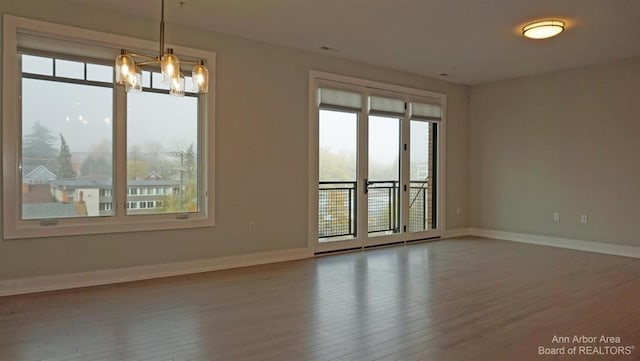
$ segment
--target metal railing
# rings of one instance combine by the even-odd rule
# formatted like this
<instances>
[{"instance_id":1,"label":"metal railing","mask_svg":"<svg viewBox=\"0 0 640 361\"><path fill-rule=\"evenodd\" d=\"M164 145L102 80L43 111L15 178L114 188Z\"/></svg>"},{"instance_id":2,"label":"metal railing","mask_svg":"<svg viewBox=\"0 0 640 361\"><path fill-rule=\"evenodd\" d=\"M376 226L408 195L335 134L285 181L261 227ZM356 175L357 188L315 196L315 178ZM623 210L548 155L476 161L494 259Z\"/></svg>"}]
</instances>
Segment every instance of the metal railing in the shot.
<instances>
[{"instance_id":1,"label":"metal railing","mask_svg":"<svg viewBox=\"0 0 640 361\"><path fill-rule=\"evenodd\" d=\"M355 181L351 182L331 181L321 181L319 184L319 224L319 238L337 237L355 235L356 231L355 223L356 215L355 192L357 183Z\"/></svg>"},{"instance_id":2,"label":"metal railing","mask_svg":"<svg viewBox=\"0 0 640 361\"><path fill-rule=\"evenodd\" d=\"M320 181L319 186L319 210L318 228L319 238L325 238L351 236L356 236L356 195L357 183L353 181ZM366 189L368 194L368 233L383 232L399 232L400 226L400 211L399 207L400 191L398 181L368 181ZM410 181L409 208L409 223L407 231L414 232L428 229L430 216L428 212L429 200L428 194L429 181Z\"/></svg>"},{"instance_id":3,"label":"metal railing","mask_svg":"<svg viewBox=\"0 0 640 361\"><path fill-rule=\"evenodd\" d=\"M413 232L426 230L428 225L428 199L427 195L429 188L429 184L428 179L423 181L410 181L409 210L409 220L408 231Z\"/></svg>"},{"instance_id":4,"label":"metal railing","mask_svg":"<svg viewBox=\"0 0 640 361\"><path fill-rule=\"evenodd\" d=\"M368 233L381 232L399 232L399 181L367 181L368 199Z\"/></svg>"}]
</instances>

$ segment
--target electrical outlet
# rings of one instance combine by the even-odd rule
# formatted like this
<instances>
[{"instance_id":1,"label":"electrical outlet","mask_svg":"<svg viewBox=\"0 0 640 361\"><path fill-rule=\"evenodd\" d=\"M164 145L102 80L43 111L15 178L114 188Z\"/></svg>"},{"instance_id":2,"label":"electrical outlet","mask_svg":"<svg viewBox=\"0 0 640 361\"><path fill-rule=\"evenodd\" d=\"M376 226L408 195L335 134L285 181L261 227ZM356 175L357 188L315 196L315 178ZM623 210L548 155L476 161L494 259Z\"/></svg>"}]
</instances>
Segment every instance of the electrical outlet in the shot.
<instances>
[{"instance_id":1,"label":"electrical outlet","mask_svg":"<svg viewBox=\"0 0 640 361\"><path fill-rule=\"evenodd\" d=\"M457 208L456 206L456 214L459 215L461 214L461 209L459 205Z\"/></svg>"},{"instance_id":2,"label":"electrical outlet","mask_svg":"<svg viewBox=\"0 0 640 361\"><path fill-rule=\"evenodd\" d=\"M587 224L588 222L588 215L584 214L580 216L580 223L583 224Z\"/></svg>"},{"instance_id":3,"label":"electrical outlet","mask_svg":"<svg viewBox=\"0 0 640 361\"><path fill-rule=\"evenodd\" d=\"M248 231L251 233L256 231L256 223L253 221L252 221L248 223Z\"/></svg>"},{"instance_id":4,"label":"electrical outlet","mask_svg":"<svg viewBox=\"0 0 640 361\"><path fill-rule=\"evenodd\" d=\"M559 222L560 220L560 216L559 212L554 212L553 214L553 218L554 222Z\"/></svg>"}]
</instances>

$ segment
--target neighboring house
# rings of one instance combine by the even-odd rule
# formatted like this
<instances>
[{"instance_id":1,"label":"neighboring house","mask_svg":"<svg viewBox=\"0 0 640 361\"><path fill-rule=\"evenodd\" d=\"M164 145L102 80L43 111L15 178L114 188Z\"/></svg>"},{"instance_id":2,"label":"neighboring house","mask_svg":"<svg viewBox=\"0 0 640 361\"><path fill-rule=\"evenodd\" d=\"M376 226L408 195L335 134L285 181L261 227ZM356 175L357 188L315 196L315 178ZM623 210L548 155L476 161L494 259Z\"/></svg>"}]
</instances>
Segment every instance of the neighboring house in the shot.
<instances>
[{"instance_id":1,"label":"neighboring house","mask_svg":"<svg viewBox=\"0 0 640 361\"><path fill-rule=\"evenodd\" d=\"M81 203L85 205L87 216L99 216L112 214L109 212L100 212L100 203L108 201L111 204L111 199L110 192L108 197L100 197L100 189L111 189L111 180L97 179L81 179L73 178L71 179L57 179L51 183L51 192L55 201L63 204L70 203Z\"/></svg>"},{"instance_id":2,"label":"neighboring house","mask_svg":"<svg viewBox=\"0 0 640 361\"><path fill-rule=\"evenodd\" d=\"M56 202L65 203L83 203L86 208L87 216L103 216L113 214L113 191L111 179L57 179L51 183L51 192ZM171 179L143 179L141 180L129 180L127 191L127 213L132 214L142 214L155 213L158 209L163 207L166 197L179 191L179 182Z\"/></svg>"},{"instance_id":3,"label":"neighboring house","mask_svg":"<svg viewBox=\"0 0 640 361\"><path fill-rule=\"evenodd\" d=\"M22 204L44 203L48 203L52 201L52 197L50 183L56 179L56 174L44 165L23 165L22 194ZM25 214L26 210L22 213Z\"/></svg>"},{"instance_id":4,"label":"neighboring house","mask_svg":"<svg viewBox=\"0 0 640 361\"><path fill-rule=\"evenodd\" d=\"M147 174L146 179L161 179L163 178L160 174L155 171L152 170Z\"/></svg>"},{"instance_id":5,"label":"neighboring house","mask_svg":"<svg viewBox=\"0 0 640 361\"><path fill-rule=\"evenodd\" d=\"M161 208L165 205L163 203L168 196L179 193L180 187L180 182L173 179L146 179L142 180L130 180L127 191L127 209L129 214L135 214L154 213L154 209Z\"/></svg>"},{"instance_id":6,"label":"neighboring house","mask_svg":"<svg viewBox=\"0 0 640 361\"><path fill-rule=\"evenodd\" d=\"M30 166L32 167L25 166L23 169L23 184L27 184L31 185L38 184L48 184L52 181L56 179L56 174L45 166L43 165L38 165L36 166Z\"/></svg>"}]
</instances>

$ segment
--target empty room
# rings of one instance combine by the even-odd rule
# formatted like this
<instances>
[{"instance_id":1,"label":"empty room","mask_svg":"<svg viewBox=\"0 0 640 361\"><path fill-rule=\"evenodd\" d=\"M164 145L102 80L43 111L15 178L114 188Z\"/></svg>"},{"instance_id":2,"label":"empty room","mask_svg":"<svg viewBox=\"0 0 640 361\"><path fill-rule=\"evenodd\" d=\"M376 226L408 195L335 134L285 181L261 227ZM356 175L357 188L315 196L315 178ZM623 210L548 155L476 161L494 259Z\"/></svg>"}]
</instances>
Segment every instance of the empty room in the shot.
<instances>
[{"instance_id":1,"label":"empty room","mask_svg":"<svg viewBox=\"0 0 640 361\"><path fill-rule=\"evenodd\" d=\"M2 173L0 241L0 361L419 360L449 361L542 360L640 360L640 124L640 0L236 0L4 0L0 3L1 23Z\"/></svg>"}]
</instances>

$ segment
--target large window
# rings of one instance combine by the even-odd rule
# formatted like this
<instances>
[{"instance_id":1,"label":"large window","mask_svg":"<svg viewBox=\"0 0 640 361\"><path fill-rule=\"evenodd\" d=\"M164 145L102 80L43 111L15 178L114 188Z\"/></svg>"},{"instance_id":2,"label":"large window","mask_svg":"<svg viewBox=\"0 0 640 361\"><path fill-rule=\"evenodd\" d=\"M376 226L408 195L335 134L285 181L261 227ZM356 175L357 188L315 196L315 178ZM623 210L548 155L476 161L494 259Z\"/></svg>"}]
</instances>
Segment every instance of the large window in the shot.
<instances>
[{"instance_id":1,"label":"large window","mask_svg":"<svg viewBox=\"0 0 640 361\"><path fill-rule=\"evenodd\" d=\"M96 233L209 226L213 226L213 150L213 121L214 87L205 95L188 93L191 78L187 77L187 91L183 97L170 96L160 80L159 68L143 68L143 92L127 94L123 87L114 85L113 59L118 53L118 47L149 48L152 44L144 41L8 16L4 16L5 26L3 51L3 170L4 238L20 238L53 235ZM183 48L180 54L207 59L211 78L215 75L215 58L213 53Z\"/></svg>"}]
</instances>

